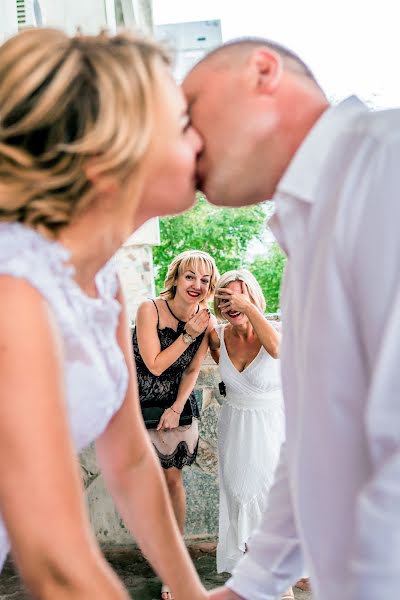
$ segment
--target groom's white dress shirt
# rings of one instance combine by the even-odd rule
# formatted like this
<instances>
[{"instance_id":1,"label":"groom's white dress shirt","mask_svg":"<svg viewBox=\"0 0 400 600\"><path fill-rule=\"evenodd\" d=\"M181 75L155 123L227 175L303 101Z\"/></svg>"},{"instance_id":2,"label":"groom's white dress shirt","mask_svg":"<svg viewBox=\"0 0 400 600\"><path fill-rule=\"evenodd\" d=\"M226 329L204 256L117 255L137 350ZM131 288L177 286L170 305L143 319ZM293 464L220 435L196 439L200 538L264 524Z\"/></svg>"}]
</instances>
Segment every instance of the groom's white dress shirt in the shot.
<instances>
[{"instance_id":1,"label":"groom's white dress shirt","mask_svg":"<svg viewBox=\"0 0 400 600\"><path fill-rule=\"evenodd\" d=\"M307 569L311 577L314 600L394 600L400 597L400 110L371 113L358 99L352 97L325 112L312 129L293 158L277 189L276 210L270 224L288 259L282 290L283 342L281 356L286 415L286 439L267 511L261 525L251 538L248 552L236 568L227 585L246 600L274 600Z\"/></svg>"}]
</instances>

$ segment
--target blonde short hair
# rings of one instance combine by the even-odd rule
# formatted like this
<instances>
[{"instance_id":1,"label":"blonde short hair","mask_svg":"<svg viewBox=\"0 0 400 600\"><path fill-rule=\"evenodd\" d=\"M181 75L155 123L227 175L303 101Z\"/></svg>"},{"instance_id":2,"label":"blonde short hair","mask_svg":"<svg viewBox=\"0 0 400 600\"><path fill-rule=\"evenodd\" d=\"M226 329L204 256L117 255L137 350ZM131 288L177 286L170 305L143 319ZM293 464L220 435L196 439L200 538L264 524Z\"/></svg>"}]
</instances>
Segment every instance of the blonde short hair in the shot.
<instances>
[{"instance_id":1,"label":"blonde short hair","mask_svg":"<svg viewBox=\"0 0 400 600\"><path fill-rule=\"evenodd\" d=\"M173 259L168 268L167 274L164 283L164 289L160 294L161 297L167 300L174 298L176 291L176 280L180 274L188 270L198 271L199 265L205 266L210 275L210 281L209 292L206 300L212 297L214 293L219 275L214 259L207 253L199 250L189 250L181 253Z\"/></svg>"},{"instance_id":2,"label":"blonde short hair","mask_svg":"<svg viewBox=\"0 0 400 600\"><path fill-rule=\"evenodd\" d=\"M133 173L148 149L153 134L154 107L157 63L169 63L165 51L153 41L132 33L68 36L59 30L43 28L27 30L11 38L0 47L0 221L18 221L35 228L43 227L53 233L70 222L72 218L90 204L94 193L92 184L86 175L86 162L94 156L96 174L116 174L122 180Z\"/></svg>"},{"instance_id":3,"label":"blonde short hair","mask_svg":"<svg viewBox=\"0 0 400 600\"><path fill-rule=\"evenodd\" d=\"M263 314L266 309L266 302L261 288L258 282L252 273L246 269L239 269L237 270L230 270L223 274L218 281L216 287L217 290L225 288L231 283L235 281L240 281L245 283L252 301ZM219 307L220 299L215 297L214 302L214 313L218 320L226 320Z\"/></svg>"}]
</instances>

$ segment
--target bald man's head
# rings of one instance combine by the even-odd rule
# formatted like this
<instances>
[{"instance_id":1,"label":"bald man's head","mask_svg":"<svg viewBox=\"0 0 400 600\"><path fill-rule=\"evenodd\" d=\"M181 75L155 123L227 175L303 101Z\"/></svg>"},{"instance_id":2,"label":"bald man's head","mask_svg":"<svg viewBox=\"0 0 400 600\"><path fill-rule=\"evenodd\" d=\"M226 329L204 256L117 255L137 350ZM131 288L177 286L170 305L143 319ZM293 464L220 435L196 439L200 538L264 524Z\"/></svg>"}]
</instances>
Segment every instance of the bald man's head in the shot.
<instances>
[{"instance_id":1,"label":"bald man's head","mask_svg":"<svg viewBox=\"0 0 400 600\"><path fill-rule=\"evenodd\" d=\"M256 48L267 48L275 52L282 58L284 66L307 77L316 85L320 87L313 73L306 63L294 52L286 47L276 42L260 37L242 37L231 40L209 52L206 56L197 63L194 68L201 65L207 65L217 68L221 68L236 67L245 61Z\"/></svg>"},{"instance_id":2,"label":"bald man's head","mask_svg":"<svg viewBox=\"0 0 400 600\"><path fill-rule=\"evenodd\" d=\"M293 52L273 42L257 38L247 38L232 41L214 50L192 69L183 83L193 125L203 138L204 145L197 164L198 185L205 193L210 203L237 206L259 202L272 197L280 180L294 153L313 124L327 106L327 100L307 65Z\"/></svg>"}]
</instances>

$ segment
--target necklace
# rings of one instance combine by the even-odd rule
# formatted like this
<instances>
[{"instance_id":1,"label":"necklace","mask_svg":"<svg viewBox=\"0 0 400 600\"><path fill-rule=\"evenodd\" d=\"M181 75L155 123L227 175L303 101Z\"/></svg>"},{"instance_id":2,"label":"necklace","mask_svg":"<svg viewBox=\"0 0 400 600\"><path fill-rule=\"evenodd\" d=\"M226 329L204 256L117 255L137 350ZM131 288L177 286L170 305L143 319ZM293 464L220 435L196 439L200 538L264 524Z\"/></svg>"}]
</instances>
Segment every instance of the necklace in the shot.
<instances>
[{"instance_id":1,"label":"necklace","mask_svg":"<svg viewBox=\"0 0 400 600\"><path fill-rule=\"evenodd\" d=\"M170 306L167 300L165 300L165 302L169 311L174 318L180 323L182 323L186 324L186 321L184 321L180 319L175 315ZM196 315L199 311L200 307L198 306L197 305Z\"/></svg>"}]
</instances>

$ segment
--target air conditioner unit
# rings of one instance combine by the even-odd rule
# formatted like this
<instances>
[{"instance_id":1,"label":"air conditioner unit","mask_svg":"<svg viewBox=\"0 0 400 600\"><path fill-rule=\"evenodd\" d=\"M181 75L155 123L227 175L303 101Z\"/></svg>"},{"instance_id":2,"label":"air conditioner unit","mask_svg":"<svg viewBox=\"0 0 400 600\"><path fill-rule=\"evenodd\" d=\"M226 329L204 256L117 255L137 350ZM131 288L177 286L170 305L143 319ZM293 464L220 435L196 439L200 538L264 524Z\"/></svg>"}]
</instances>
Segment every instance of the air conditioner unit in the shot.
<instances>
[{"instance_id":1,"label":"air conditioner unit","mask_svg":"<svg viewBox=\"0 0 400 600\"><path fill-rule=\"evenodd\" d=\"M18 29L20 30L29 27L34 27L43 25L43 15L40 3L40 0L16 0L17 19Z\"/></svg>"},{"instance_id":2,"label":"air conditioner unit","mask_svg":"<svg viewBox=\"0 0 400 600\"><path fill-rule=\"evenodd\" d=\"M174 75L178 82L182 81L187 73L192 67L197 62L207 53L222 43L221 23L220 20L209 20L205 21L197 21L157 25L155 28L155 36L171 47L175 50L175 54Z\"/></svg>"}]
</instances>

